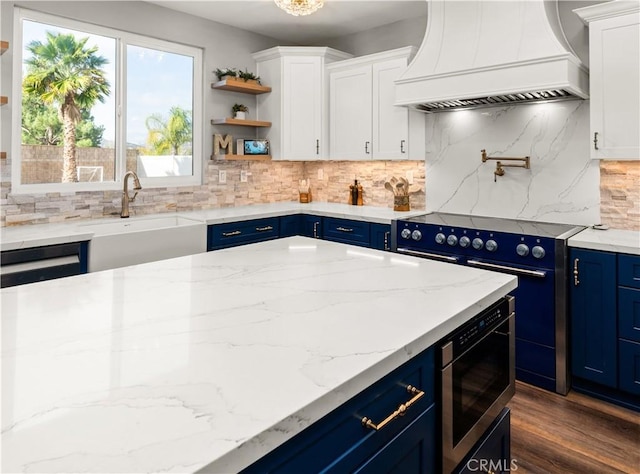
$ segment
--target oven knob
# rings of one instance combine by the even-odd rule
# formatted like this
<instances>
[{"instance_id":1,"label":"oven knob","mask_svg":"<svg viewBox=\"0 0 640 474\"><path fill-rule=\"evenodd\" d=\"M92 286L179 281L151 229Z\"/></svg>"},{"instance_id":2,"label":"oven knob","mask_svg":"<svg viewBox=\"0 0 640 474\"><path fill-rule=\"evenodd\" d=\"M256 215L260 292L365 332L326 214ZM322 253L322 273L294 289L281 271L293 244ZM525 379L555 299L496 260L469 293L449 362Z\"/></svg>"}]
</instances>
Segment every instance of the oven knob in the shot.
<instances>
[{"instance_id":1,"label":"oven knob","mask_svg":"<svg viewBox=\"0 0 640 474\"><path fill-rule=\"evenodd\" d=\"M401 233L401 237L405 239L409 239L411 236L411 232L409 229L405 228L406 229L402 229Z\"/></svg>"},{"instance_id":2,"label":"oven knob","mask_svg":"<svg viewBox=\"0 0 640 474\"><path fill-rule=\"evenodd\" d=\"M487 241L485 245L486 250L491 251L489 252L494 252L498 249L498 245L496 241L492 239L491 239Z\"/></svg>"},{"instance_id":3,"label":"oven knob","mask_svg":"<svg viewBox=\"0 0 640 474\"><path fill-rule=\"evenodd\" d=\"M442 233L438 233L435 237L435 242L439 244L443 244L446 240L446 238L444 234Z\"/></svg>"},{"instance_id":4,"label":"oven knob","mask_svg":"<svg viewBox=\"0 0 640 474\"><path fill-rule=\"evenodd\" d=\"M464 248L468 248L470 246L471 242L470 238L466 236L462 236L459 241L459 245Z\"/></svg>"},{"instance_id":5,"label":"oven knob","mask_svg":"<svg viewBox=\"0 0 640 474\"><path fill-rule=\"evenodd\" d=\"M543 247L539 246L534 246L532 249L532 253L533 257L537 259L541 259L545 257L546 253Z\"/></svg>"},{"instance_id":6,"label":"oven knob","mask_svg":"<svg viewBox=\"0 0 640 474\"><path fill-rule=\"evenodd\" d=\"M522 244L518 244L516 248L516 252L519 256L524 257L526 257L529 253L529 247L525 244L520 243Z\"/></svg>"},{"instance_id":7,"label":"oven knob","mask_svg":"<svg viewBox=\"0 0 640 474\"><path fill-rule=\"evenodd\" d=\"M472 242L473 249L480 250L483 248L484 244L483 240L480 238L474 238Z\"/></svg>"},{"instance_id":8,"label":"oven knob","mask_svg":"<svg viewBox=\"0 0 640 474\"><path fill-rule=\"evenodd\" d=\"M417 241L421 240L422 236L421 232L418 230L414 230L411 235L411 236L413 240Z\"/></svg>"},{"instance_id":9,"label":"oven knob","mask_svg":"<svg viewBox=\"0 0 640 474\"><path fill-rule=\"evenodd\" d=\"M452 234L447 237L447 241L448 245L452 246L456 246L458 243L458 237Z\"/></svg>"}]
</instances>

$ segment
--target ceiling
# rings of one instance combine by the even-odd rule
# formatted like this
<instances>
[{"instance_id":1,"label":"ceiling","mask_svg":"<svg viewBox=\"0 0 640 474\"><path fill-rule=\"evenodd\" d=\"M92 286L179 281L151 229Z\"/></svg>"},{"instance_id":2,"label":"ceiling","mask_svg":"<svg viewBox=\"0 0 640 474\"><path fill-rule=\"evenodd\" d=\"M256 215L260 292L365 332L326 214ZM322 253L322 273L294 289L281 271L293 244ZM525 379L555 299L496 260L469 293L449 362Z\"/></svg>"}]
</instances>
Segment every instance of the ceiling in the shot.
<instances>
[{"instance_id":1,"label":"ceiling","mask_svg":"<svg viewBox=\"0 0 640 474\"><path fill-rule=\"evenodd\" d=\"M149 2L171 9L251 31L283 41L304 45L320 43L327 40L351 34L407 19L427 15L427 0L404 1L400 0L326 0L323 8L311 15L303 17L295 17L286 13L277 7L272 0L202 0L196 1L171 0Z\"/></svg>"}]
</instances>

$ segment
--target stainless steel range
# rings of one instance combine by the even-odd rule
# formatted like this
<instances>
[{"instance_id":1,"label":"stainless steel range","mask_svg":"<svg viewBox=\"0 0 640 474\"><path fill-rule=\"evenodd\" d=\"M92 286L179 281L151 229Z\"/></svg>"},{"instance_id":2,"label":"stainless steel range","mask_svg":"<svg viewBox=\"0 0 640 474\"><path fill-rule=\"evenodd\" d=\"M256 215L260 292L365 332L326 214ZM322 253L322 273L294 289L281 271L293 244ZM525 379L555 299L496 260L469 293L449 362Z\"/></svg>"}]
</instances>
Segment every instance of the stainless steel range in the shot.
<instances>
[{"instance_id":1,"label":"stainless steel range","mask_svg":"<svg viewBox=\"0 0 640 474\"><path fill-rule=\"evenodd\" d=\"M567 262L568 258L567 239L585 228L580 226L444 213L432 213L392 222L392 249L401 253L511 274L518 276L518 287L513 294L516 298L516 378L540 387L563 394L567 393L570 387L567 356L568 323L567 302Z\"/></svg>"}]
</instances>

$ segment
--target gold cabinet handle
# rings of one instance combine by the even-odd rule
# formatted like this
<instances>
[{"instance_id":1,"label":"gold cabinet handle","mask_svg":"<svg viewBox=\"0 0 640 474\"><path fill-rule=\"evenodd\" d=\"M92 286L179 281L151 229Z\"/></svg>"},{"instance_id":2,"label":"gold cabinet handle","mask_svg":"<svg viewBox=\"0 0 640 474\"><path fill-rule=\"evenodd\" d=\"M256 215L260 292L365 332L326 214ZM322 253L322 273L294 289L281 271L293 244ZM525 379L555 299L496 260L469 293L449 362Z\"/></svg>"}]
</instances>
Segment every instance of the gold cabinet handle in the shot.
<instances>
[{"instance_id":1,"label":"gold cabinet handle","mask_svg":"<svg viewBox=\"0 0 640 474\"><path fill-rule=\"evenodd\" d=\"M390 250L389 245L389 238L390 232L385 232L384 235L384 250Z\"/></svg>"},{"instance_id":2,"label":"gold cabinet handle","mask_svg":"<svg viewBox=\"0 0 640 474\"><path fill-rule=\"evenodd\" d=\"M579 263L579 259L575 257L574 262L573 274L574 278L574 286L578 286L580 284L579 277L579 269L578 265Z\"/></svg>"},{"instance_id":3,"label":"gold cabinet handle","mask_svg":"<svg viewBox=\"0 0 640 474\"><path fill-rule=\"evenodd\" d=\"M361 421L363 426L377 431L381 429L386 425L399 416L403 416L411 405L412 405L423 396L424 396L425 392L420 390L415 387L408 385L406 388L408 393L412 394L413 396L410 400L405 403L399 405L397 409L378 424L373 423L373 421L367 417L363 417Z\"/></svg>"},{"instance_id":4,"label":"gold cabinet handle","mask_svg":"<svg viewBox=\"0 0 640 474\"><path fill-rule=\"evenodd\" d=\"M273 230L273 227L271 226L266 226L264 227L256 227L256 231L261 232Z\"/></svg>"},{"instance_id":5,"label":"gold cabinet handle","mask_svg":"<svg viewBox=\"0 0 640 474\"><path fill-rule=\"evenodd\" d=\"M347 228L340 226L335 229L342 232L346 232L349 233L354 231L355 230L351 228Z\"/></svg>"},{"instance_id":6,"label":"gold cabinet handle","mask_svg":"<svg viewBox=\"0 0 640 474\"><path fill-rule=\"evenodd\" d=\"M225 237L229 237L239 235L241 234L241 231L239 230L235 230L237 231L228 232L224 232L221 234Z\"/></svg>"},{"instance_id":7,"label":"gold cabinet handle","mask_svg":"<svg viewBox=\"0 0 640 474\"><path fill-rule=\"evenodd\" d=\"M318 231L318 225L321 224L317 221L313 223L313 237L315 238L319 238Z\"/></svg>"}]
</instances>

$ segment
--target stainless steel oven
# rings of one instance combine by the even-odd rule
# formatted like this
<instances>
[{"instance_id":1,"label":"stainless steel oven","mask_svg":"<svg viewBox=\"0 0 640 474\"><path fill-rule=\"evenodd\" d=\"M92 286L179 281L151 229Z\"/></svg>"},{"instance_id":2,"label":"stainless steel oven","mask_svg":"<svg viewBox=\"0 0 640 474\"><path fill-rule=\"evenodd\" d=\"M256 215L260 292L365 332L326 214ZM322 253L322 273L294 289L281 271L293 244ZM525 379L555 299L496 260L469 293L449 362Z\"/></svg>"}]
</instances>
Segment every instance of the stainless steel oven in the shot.
<instances>
[{"instance_id":1,"label":"stainless steel oven","mask_svg":"<svg viewBox=\"0 0 640 474\"><path fill-rule=\"evenodd\" d=\"M440 381L442 410L441 424L442 432L442 462L443 472L448 474L452 472L480 439L488 428L515 393L515 298L510 296L502 299L472 319L442 341L440 347L441 377Z\"/></svg>"}]
</instances>

